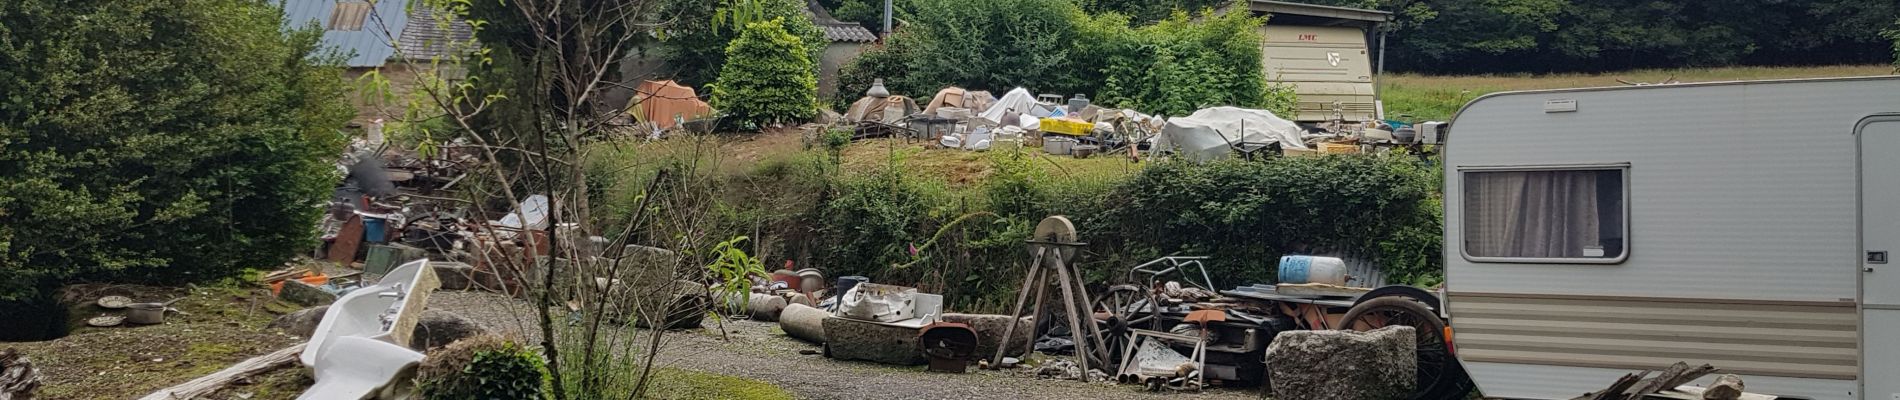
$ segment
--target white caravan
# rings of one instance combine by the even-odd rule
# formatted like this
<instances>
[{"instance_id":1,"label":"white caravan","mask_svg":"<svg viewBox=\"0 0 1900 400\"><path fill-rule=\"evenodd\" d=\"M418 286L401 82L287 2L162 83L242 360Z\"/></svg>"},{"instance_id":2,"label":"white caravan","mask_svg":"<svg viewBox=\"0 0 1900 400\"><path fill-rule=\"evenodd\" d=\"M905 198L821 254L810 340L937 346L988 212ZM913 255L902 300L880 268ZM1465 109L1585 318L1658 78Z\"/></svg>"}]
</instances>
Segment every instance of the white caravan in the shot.
<instances>
[{"instance_id":1,"label":"white caravan","mask_svg":"<svg viewBox=\"0 0 1900 400\"><path fill-rule=\"evenodd\" d=\"M1900 261L1889 262L1900 249L1900 76L1692 84L1499 93L1472 100L1449 125L1445 189L1446 300L1458 356L1485 396L1508 398L1566 399L1605 387L1621 375L1678 362L1707 363L1743 377L1749 392L1818 399L1900 400Z\"/></svg>"}]
</instances>

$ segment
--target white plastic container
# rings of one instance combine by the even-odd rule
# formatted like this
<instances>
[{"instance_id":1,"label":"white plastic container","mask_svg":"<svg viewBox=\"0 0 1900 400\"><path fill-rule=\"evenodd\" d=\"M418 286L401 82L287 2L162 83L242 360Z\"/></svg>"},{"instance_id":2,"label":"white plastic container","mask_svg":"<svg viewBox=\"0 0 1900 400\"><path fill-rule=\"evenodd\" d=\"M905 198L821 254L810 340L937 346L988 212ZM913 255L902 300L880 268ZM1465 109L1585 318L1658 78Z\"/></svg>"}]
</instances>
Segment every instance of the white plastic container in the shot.
<instances>
[{"instance_id":1,"label":"white plastic container","mask_svg":"<svg viewBox=\"0 0 1900 400\"><path fill-rule=\"evenodd\" d=\"M1284 284L1294 284L1317 283L1344 286L1348 279L1346 266L1342 258L1293 255L1281 257L1278 269L1278 282Z\"/></svg>"}]
</instances>

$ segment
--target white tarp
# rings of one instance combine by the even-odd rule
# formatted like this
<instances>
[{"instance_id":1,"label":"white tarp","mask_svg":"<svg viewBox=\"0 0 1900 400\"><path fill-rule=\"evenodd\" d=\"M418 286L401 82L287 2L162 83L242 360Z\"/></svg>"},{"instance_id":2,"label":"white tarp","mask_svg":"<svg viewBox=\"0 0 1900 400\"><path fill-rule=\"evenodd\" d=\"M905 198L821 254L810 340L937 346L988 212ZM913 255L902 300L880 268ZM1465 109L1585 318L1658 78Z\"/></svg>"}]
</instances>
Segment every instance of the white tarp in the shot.
<instances>
[{"instance_id":1,"label":"white tarp","mask_svg":"<svg viewBox=\"0 0 1900 400\"><path fill-rule=\"evenodd\" d=\"M980 114L980 117L993 123L1002 124L1005 114L1012 110L1028 115L1036 104L1035 96L1025 89L1018 87L1008 92Z\"/></svg>"},{"instance_id":2,"label":"white tarp","mask_svg":"<svg viewBox=\"0 0 1900 400\"><path fill-rule=\"evenodd\" d=\"M1245 142L1253 144L1279 143L1283 149L1308 149L1300 139L1301 128L1292 122L1278 117L1269 111L1224 106L1201 109L1188 116L1168 119L1156 143L1156 148L1175 151L1181 156L1193 161L1203 161L1227 156L1233 153L1230 145Z\"/></svg>"}]
</instances>

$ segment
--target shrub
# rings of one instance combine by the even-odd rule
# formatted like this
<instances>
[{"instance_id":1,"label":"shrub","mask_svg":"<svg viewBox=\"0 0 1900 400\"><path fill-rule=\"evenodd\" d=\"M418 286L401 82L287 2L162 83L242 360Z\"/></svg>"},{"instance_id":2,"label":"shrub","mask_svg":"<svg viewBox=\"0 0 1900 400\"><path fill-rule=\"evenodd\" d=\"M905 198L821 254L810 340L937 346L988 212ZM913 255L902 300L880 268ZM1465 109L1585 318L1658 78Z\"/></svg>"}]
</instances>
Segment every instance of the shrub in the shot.
<instances>
[{"instance_id":1,"label":"shrub","mask_svg":"<svg viewBox=\"0 0 1900 400\"><path fill-rule=\"evenodd\" d=\"M429 400L494 399L545 399L549 391L549 374L539 354L518 344L491 336L484 336L459 341L431 354L418 370L417 380L420 397Z\"/></svg>"},{"instance_id":2,"label":"shrub","mask_svg":"<svg viewBox=\"0 0 1900 400\"><path fill-rule=\"evenodd\" d=\"M1436 274L1438 266L1439 236L1436 187L1438 178L1430 169L1417 166L1415 158L1400 156L1331 156L1280 158L1264 162L1230 160L1201 164L1176 161L1150 165L1111 195L1112 202L1123 206L1106 209L1102 218L1114 224L1107 226L1111 246L1128 248L1129 257L1137 259L1175 253L1212 256L1208 271L1224 286L1271 281L1279 255L1336 251L1368 257L1382 265L1394 281L1408 281Z\"/></svg>"},{"instance_id":3,"label":"shrub","mask_svg":"<svg viewBox=\"0 0 1900 400\"><path fill-rule=\"evenodd\" d=\"M1073 72L1085 66L1077 64L1071 59L1078 34L1073 20L1085 17L1077 6L1069 0L1026 0L1009 2L986 0L922 0L916 2L913 19L906 19L913 52L904 57L908 65L908 76L884 77L894 92L927 96L946 85L1002 91L1019 85L1045 93L1093 92L1084 88L1091 86Z\"/></svg>"},{"instance_id":4,"label":"shrub","mask_svg":"<svg viewBox=\"0 0 1900 400\"><path fill-rule=\"evenodd\" d=\"M1109 47L1103 87L1098 97L1102 102L1161 115L1186 115L1208 106L1231 105L1247 107L1264 107L1274 92L1263 80L1261 62L1262 38L1257 29L1265 20L1240 13L1214 14L1207 10L1197 22L1183 12L1176 12L1171 18L1141 29L1104 35L1109 37L1102 46Z\"/></svg>"},{"instance_id":5,"label":"shrub","mask_svg":"<svg viewBox=\"0 0 1900 400\"><path fill-rule=\"evenodd\" d=\"M759 125L808 119L815 113L816 99L816 82L812 61L803 42L786 31L782 19L747 24L744 33L727 47L728 60L712 90L712 106L743 122Z\"/></svg>"},{"instance_id":6,"label":"shrub","mask_svg":"<svg viewBox=\"0 0 1900 400\"><path fill-rule=\"evenodd\" d=\"M864 96L876 78L885 78L887 87L893 94L910 96L934 94L936 89L923 84L910 82L910 71L907 60L917 54L908 30L899 30L886 38L883 44L875 45L841 67L838 79L839 88L834 101L842 106L847 106Z\"/></svg>"},{"instance_id":7,"label":"shrub","mask_svg":"<svg viewBox=\"0 0 1900 400\"><path fill-rule=\"evenodd\" d=\"M876 276L891 266L910 261L909 248L922 243L935 228L931 222L931 214L936 205L935 198L922 183L905 176L894 167L857 176L840 178L834 193L820 212L820 233L824 238L818 253L828 273L835 276L854 275Z\"/></svg>"},{"instance_id":8,"label":"shrub","mask_svg":"<svg viewBox=\"0 0 1900 400\"><path fill-rule=\"evenodd\" d=\"M1215 14L1208 10L1195 20L1183 11L1152 26L1135 28L1127 17L1117 14L1085 15L1071 1L1043 0L1016 3L971 0L921 0L909 25L841 69L839 102L847 102L860 96L875 78L883 78L892 93L926 96L947 85L998 91L1020 86L1044 93L1088 93L1099 104L1164 115L1184 115L1208 106L1229 105L1270 109L1282 114L1292 111L1294 100L1291 87L1269 84L1262 74L1260 26L1265 20L1242 13Z\"/></svg>"},{"instance_id":9,"label":"shrub","mask_svg":"<svg viewBox=\"0 0 1900 400\"><path fill-rule=\"evenodd\" d=\"M339 70L312 61L321 33L318 29L282 31L283 14L268 3L238 0L76 2L16 0L0 6L0 78L0 196L0 300L33 296L35 287L72 279L132 279L151 284L212 280L235 275L246 268L272 267L311 245L320 204L337 178L327 160L342 150L337 128L350 118Z\"/></svg>"},{"instance_id":10,"label":"shrub","mask_svg":"<svg viewBox=\"0 0 1900 400\"><path fill-rule=\"evenodd\" d=\"M725 27L715 22L715 15L720 7L733 7L736 2L721 0L667 0L660 3L657 15L672 18L666 29L667 34L654 48L662 61L673 74L673 79L690 86L699 87L715 81L727 61L727 46L744 33L743 27ZM829 42L807 14L807 2L802 0L738 0L754 2L746 6L756 6L765 19L783 18L783 29L802 41L811 59L818 59Z\"/></svg>"}]
</instances>

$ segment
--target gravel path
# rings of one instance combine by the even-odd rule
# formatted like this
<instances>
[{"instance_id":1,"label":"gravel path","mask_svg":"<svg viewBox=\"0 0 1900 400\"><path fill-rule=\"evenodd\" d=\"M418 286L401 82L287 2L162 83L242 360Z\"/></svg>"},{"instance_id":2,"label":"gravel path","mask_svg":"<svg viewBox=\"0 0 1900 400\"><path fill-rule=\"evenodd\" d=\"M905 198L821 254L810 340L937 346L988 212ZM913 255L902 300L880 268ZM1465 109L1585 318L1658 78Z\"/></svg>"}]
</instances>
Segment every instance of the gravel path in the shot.
<instances>
[{"instance_id":1,"label":"gravel path","mask_svg":"<svg viewBox=\"0 0 1900 400\"><path fill-rule=\"evenodd\" d=\"M1072 399L1108 400L1121 399L1260 399L1258 390L1234 390L1212 389L1202 393L1145 392L1132 385L1085 384L1080 382L1036 379L1025 369L986 371L975 369L966 374L928 373L921 367L899 367L863 362L832 360L816 354L804 355L801 351L815 352L821 348L783 335L774 322L729 321L725 324L726 338L722 340L718 325L709 320L707 329L672 333L656 365L763 380L781 387L804 399ZM477 292L437 292L430 299L430 307L451 311L482 323L505 334L515 334L531 340L537 336L527 304L501 295Z\"/></svg>"}]
</instances>

